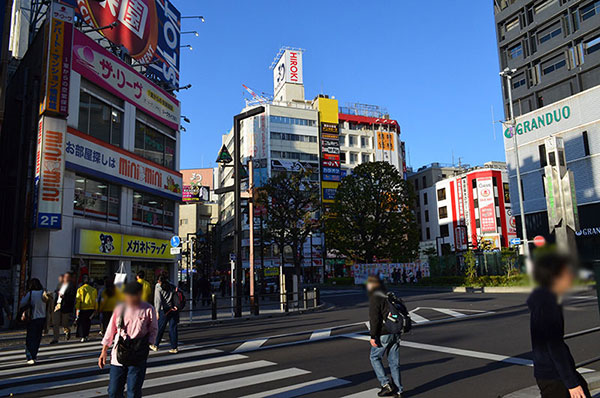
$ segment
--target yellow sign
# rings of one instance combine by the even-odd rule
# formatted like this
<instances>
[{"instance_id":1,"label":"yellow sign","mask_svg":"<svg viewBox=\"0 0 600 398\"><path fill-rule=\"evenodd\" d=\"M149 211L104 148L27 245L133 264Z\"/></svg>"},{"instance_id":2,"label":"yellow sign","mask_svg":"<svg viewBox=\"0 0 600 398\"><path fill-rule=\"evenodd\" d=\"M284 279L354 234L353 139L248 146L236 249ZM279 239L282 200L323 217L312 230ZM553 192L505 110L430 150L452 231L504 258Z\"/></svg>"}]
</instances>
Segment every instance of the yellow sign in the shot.
<instances>
[{"instance_id":1,"label":"yellow sign","mask_svg":"<svg viewBox=\"0 0 600 398\"><path fill-rule=\"evenodd\" d=\"M277 267L268 267L264 269L264 274L266 277L277 276L279 275L279 268Z\"/></svg>"},{"instance_id":2,"label":"yellow sign","mask_svg":"<svg viewBox=\"0 0 600 398\"><path fill-rule=\"evenodd\" d=\"M155 259L173 260L175 256L170 254L170 244L168 240L120 234L100 231L86 230L79 230L78 254L118 257L125 257Z\"/></svg>"},{"instance_id":3,"label":"yellow sign","mask_svg":"<svg viewBox=\"0 0 600 398\"><path fill-rule=\"evenodd\" d=\"M394 149L394 139L393 134L395 133L381 132L377 132L377 145L379 150L386 150L393 151Z\"/></svg>"},{"instance_id":4,"label":"yellow sign","mask_svg":"<svg viewBox=\"0 0 600 398\"><path fill-rule=\"evenodd\" d=\"M339 123L338 110L338 101L334 99L324 98L317 98L317 109L319 110L320 118L320 123L332 123L337 124Z\"/></svg>"}]
</instances>

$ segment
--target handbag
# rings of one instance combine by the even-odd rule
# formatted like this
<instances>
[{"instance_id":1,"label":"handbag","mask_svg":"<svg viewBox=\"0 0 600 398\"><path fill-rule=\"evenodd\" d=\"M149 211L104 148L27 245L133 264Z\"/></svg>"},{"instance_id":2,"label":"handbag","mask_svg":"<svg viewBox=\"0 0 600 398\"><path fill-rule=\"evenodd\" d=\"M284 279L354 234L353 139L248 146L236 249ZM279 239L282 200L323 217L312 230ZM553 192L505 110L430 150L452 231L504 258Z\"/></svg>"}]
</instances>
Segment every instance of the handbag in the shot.
<instances>
[{"instance_id":1,"label":"handbag","mask_svg":"<svg viewBox=\"0 0 600 398\"><path fill-rule=\"evenodd\" d=\"M119 332L119 337L116 348L117 359L120 364L124 366L135 366L143 363L146 361L149 354L149 339L147 333L144 337L130 338L127 333L124 323L124 318L125 308L123 305L117 324L117 328ZM125 337L121 335L120 331L124 331Z\"/></svg>"}]
</instances>

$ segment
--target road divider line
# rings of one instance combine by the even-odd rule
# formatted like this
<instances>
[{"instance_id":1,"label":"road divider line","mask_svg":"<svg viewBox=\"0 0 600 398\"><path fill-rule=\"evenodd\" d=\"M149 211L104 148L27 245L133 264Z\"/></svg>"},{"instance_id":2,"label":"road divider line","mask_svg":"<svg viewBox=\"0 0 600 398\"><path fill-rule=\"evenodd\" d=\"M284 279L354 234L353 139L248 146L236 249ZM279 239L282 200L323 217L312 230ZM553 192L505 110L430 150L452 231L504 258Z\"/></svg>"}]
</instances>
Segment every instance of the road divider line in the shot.
<instances>
[{"instance_id":1,"label":"road divider line","mask_svg":"<svg viewBox=\"0 0 600 398\"><path fill-rule=\"evenodd\" d=\"M243 398L292 398L302 396L313 393L348 384L351 382L333 377L329 377L321 379L284 387L268 391L253 394L242 397Z\"/></svg>"},{"instance_id":2,"label":"road divider line","mask_svg":"<svg viewBox=\"0 0 600 398\"><path fill-rule=\"evenodd\" d=\"M430 321L422 316L421 316L416 313L417 309L418 310L422 308L418 307L409 312L409 316L410 315L412 321L418 324L423 323L429 322Z\"/></svg>"},{"instance_id":3,"label":"road divider line","mask_svg":"<svg viewBox=\"0 0 600 398\"><path fill-rule=\"evenodd\" d=\"M455 318L461 318L469 316L467 315L450 309L440 308L432 308L432 310L440 312L444 314L449 315Z\"/></svg>"},{"instance_id":4,"label":"road divider line","mask_svg":"<svg viewBox=\"0 0 600 398\"><path fill-rule=\"evenodd\" d=\"M331 329L324 329L320 330L315 330L311 335L309 339L310 340L312 341L325 339L330 337L331 335Z\"/></svg>"},{"instance_id":5,"label":"road divider line","mask_svg":"<svg viewBox=\"0 0 600 398\"><path fill-rule=\"evenodd\" d=\"M244 342L233 351L235 353L251 351L259 349L262 345L268 341L268 338L262 338L258 339L255 339Z\"/></svg>"}]
</instances>

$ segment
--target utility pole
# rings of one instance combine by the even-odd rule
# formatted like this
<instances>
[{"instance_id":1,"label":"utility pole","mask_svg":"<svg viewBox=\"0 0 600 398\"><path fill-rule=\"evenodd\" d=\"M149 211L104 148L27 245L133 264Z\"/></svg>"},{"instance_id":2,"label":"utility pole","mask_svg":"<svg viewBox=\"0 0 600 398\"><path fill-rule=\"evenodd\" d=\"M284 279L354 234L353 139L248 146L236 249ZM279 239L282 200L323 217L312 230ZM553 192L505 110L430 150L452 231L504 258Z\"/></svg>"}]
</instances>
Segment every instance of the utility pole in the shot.
<instances>
[{"instance_id":1,"label":"utility pole","mask_svg":"<svg viewBox=\"0 0 600 398\"><path fill-rule=\"evenodd\" d=\"M516 123L514 115L514 108L512 96L512 75L517 71L514 69L507 68L499 74L500 76L506 79L509 103L509 124L512 135L515 155L515 165L518 191L522 233L523 239L523 246L526 264L527 274L532 275L532 269L528 239L527 234L525 215L523 204L523 193L520 169L520 164L518 146L517 135L515 127Z\"/></svg>"}]
</instances>

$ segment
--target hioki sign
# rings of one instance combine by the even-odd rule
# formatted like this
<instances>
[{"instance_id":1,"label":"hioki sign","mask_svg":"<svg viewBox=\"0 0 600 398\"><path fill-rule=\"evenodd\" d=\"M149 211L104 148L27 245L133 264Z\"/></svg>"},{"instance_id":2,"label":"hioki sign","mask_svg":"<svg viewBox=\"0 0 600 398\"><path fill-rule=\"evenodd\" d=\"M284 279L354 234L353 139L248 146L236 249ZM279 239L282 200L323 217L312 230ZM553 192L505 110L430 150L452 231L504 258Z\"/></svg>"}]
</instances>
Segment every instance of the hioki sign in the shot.
<instances>
[{"instance_id":1,"label":"hioki sign","mask_svg":"<svg viewBox=\"0 0 600 398\"><path fill-rule=\"evenodd\" d=\"M125 151L84 134L73 129L69 129L66 140L65 150L67 168L82 172L137 189L152 193L178 201L182 201L182 174L154 164Z\"/></svg>"},{"instance_id":2,"label":"hioki sign","mask_svg":"<svg viewBox=\"0 0 600 398\"><path fill-rule=\"evenodd\" d=\"M302 52L294 50L285 50L282 55L273 71L274 73L274 95L276 96L285 83L303 84L303 71Z\"/></svg>"},{"instance_id":3,"label":"hioki sign","mask_svg":"<svg viewBox=\"0 0 600 398\"><path fill-rule=\"evenodd\" d=\"M173 129L178 131L180 120L180 105L179 101L111 54L84 34L76 30L74 35L73 46L73 69L87 79L117 96L143 109Z\"/></svg>"},{"instance_id":4,"label":"hioki sign","mask_svg":"<svg viewBox=\"0 0 600 398\"><path fill-rule=\"evenodd\" d=\"M35 196L34 216L35 227L49 229L61 229L62 225L61 219L62 211L63 186L65 163L65 152L66 120L44 116L42 116L38 125L37 147L34 184Z\"/></svg>"}]
</instances>

